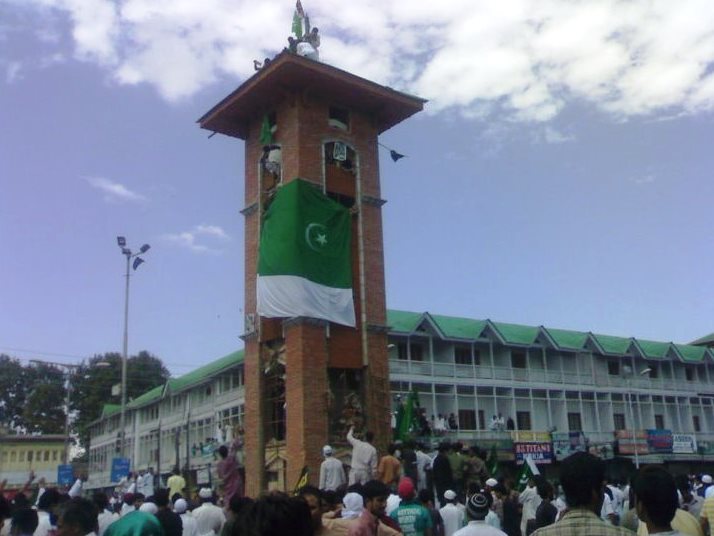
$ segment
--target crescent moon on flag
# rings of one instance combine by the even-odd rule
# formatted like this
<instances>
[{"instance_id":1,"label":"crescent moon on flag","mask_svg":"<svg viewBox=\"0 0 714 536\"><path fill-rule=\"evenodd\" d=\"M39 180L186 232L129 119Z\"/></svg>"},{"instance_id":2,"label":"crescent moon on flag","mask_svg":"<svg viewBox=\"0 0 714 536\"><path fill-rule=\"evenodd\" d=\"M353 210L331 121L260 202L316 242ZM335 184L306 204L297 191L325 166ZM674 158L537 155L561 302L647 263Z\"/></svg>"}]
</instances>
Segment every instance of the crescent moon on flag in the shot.
<instances>
[{"instance_id":1,"label":"crescent moon on flag","mask_svg":"<svg viewBox=\"0 0 714 536\"><path fill-rule=\"evenodd\" d=\"M305 235L305 240L307 244L310 248L316 252L320 252L322 248L315 245L312 238L311 233L314 229L324 231L326 234L326 229L325 225L317 223L311 223L306 226Z\"/></svg>"}]
</instances>

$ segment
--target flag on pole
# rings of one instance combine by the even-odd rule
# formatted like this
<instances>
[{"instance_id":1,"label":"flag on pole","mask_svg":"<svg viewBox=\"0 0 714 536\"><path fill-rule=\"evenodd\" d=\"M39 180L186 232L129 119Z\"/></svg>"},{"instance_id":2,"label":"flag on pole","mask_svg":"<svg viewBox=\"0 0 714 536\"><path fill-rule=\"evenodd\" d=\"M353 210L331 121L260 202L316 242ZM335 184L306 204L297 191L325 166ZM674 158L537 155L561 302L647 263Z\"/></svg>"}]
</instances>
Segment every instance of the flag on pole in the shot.
<instances>
[{"instance_id":1,"label":"flag on pole","mask_svg":"<svg viewBox=\"0 0 714 536\"><path fill-rule=\"evenodd\" d=\"M410 438L412 434L418 427L416 407L418 406L418 396L415 391L411 391L408 396L405 404L399 408L400 416L398 413L397 422L397 439L404 441Z\"/></svg>"},{"instance_id":2,"label":"flag on pole","mask_svg":"<svg viewBox=\"0 0 714 536\"><path fill-rule=\"evenodd\" d=\"M294 495L297 495L300 489L308 485L309 483L309 470L308 466L304 466L299 477L294 490Z\"/></svg>"},{"instance_id":3,"label":"flag on pole","mask_svg":"<svg viewBox=\"0 0 714 536\"><path fill-rule=\"evenodd\" d=\"M352 327L356 326L352 284L351 243L351 217L348 209L324 195L317 187L300 179L296 179L279 188L264 217L259 248L257 291L257 312L264 317L293 317L302 316L323 319Z\"/></svg>"},{"instance_id":4,"label":"flag on pole","mask_svg":"<svg viewBox=\"0 0 714 536\"><path fill-rule=\"evenodd\" d=\"M529 480L535 476L540 474L540 472L531 457L532 456L525 456L523 465L518 477L518 481L517 483L519 492L523 491L526 487Z\"/></svg>"},{"instance_id":5,"label":"flag on pole","mask_svg":"<svg viewBox=\"0 0 714 536\"><path fill-rule=\"evenodd\" d=\"M487 461L487 468L490 477L496 478L500 470L496 446L497 445L493 444L489 455Z\"/></svg>"},{"instance_id":6,"label":"flag on pole","mask_svg":"<svg viewBox=\"0 0 714 536\"><path fill-rule=\"evenodd\" d=\"M273 136L272 131L268 117L267 113L263 118L261 126L259 141L261 145L271 145L273 142Z\"/></svg>"},{"instance_id":7,"label":"flag on pole","mask_svg":"<svg viewBox=\"0 0 714 536\"><path fill-rule=\"evenodd\" d=\"M298 39L302 38L303 34L302 29L302 16L296 7L293 18L292 25L292 32Z\"/></svg>"}]
</instances>

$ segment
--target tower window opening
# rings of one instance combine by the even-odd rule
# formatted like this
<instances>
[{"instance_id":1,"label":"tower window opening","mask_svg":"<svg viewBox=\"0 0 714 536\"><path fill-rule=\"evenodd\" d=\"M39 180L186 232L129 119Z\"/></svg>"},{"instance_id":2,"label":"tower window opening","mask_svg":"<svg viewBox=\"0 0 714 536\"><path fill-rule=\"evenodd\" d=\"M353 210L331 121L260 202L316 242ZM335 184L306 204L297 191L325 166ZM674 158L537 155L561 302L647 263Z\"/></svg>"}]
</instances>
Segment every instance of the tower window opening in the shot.
<instances>
[{"instance_id":1,"label":"tower window opening","mask_svg":"<svg viewBox=\"0 0 714 536\"><path fill-rule=\"evenodd\" d=\"M332 127L334 127L345 131L349 130L350 121L349 112L348 110L343 108L331 106L328 113L329 113L328 124Z\"/></svg>"}]
</instances>

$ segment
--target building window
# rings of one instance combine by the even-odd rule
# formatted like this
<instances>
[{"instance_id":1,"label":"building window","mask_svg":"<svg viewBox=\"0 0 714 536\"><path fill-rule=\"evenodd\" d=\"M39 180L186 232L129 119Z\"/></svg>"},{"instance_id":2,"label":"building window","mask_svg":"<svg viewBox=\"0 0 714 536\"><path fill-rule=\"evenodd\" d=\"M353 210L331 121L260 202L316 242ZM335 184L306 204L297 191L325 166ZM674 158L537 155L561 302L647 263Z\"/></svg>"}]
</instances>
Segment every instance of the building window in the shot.
<instances>
[{"instance_id":1,"label":"building window","mask_svg":"<svg viewBox=\"0 0 714 536\"><path fill-rule=\"evenodd\" d=\"M17 452L13 450L10 454L10 463L12 463L16 462L17 454Z\"/></svg>"},{"instance_id":2,"label":"building window","mask_svg":"<svg viewBox=\"0 0 714 536\"><path fill-rule=\"evenodd\" d=\"M608 374L612 376L618 376L620 373L620 362L611 360L607 362L608 372Z\"/></svg>"},{"instance_id":3,"label":"building window","mask_svg":"<svg viewBox=\"0 0 714 536\"><path fill-rule=\"evenodd\" d=\"M513 351L511 354L511 364L512 368L524 369L527 367L526 362L526 356L525 352L519 352Z\"/></svg>"},{"instance_id":4,"label":"building window","mask_svg":"<svg viewBox=\"0 0 714 536\"><path fill-rule=\"evenodd\" d=\"M694 431L697 432L701 432L701 428L700 419L698 415L693 415L692 418Z\"/></svg>"},{"instance_id":5,"label":"building window","mask_svg":"<svg viewBox=\"0 0 714 536\"><path fill-rule=\"evenodd\" d=\"M459 428L463 430L476 430L476 414L475 410L467 409L460 409L458 412L458 418Z\"/></svg>"},{"instance_id":6,"label":"building window","mask_svg":"<svg viewBox=\"0 0 714 536\"><path fill-rule=\"evenodd\" d=\"M480 430L484 430L486 429L485 420L485 415L484 410L478 410L478 418L479 428Z\"/></svg>"},{"instance_id":7,"label":"building window","mask_svg":"<svg viewBox=\"0 0 714 536\"><path fill-rule=\"evenodd\" d=\"M408 350L407 343L398 343L398 359L402 360L423 361L423 348L421 344L411 343Z\"/></svg>"},{"instance_id":8,"label":"building window","mask_svg":"<svg viewBox=\"0 0 714 536\"><path fill-rule=\"evenodd\" d=\"M650 368L649 377L651 379L655 379L659 377L659 368L658 366L653 364L648 368Z\"/></svg>"},{"instance_id":9,"label":"building window","mask_svg":"<svg viewBox=\"0 0 714 536\"><path fill-rule=\"evenodd\" d=\"M518 430L531 430L531 417L530 412L526 411L517 411L516 414L517 426Z\"/></svg>"},{"instance_id":10,"label":"building window","mask_svg":"<svg viewBox=\"0 0 714 536\"><path fill-rule=\"evenodd\" d=\"M470 347L457 346L454 350L454 356L455 364L464 365L472 365L472 356Z\"/></svg>"},{"instance_id":11,"label":"building window","mask_svg":"<svg viewBox=\"0 0 714 536\"><path fill-rule=\"evenodd\" d=\"M613 416L613 421L615 430L622 430L626 429L625 416L623 413L614 413Z\"/></svg>"},{"instance_id":12,"label":"building window","mask_svg":"<svg viewBox=\"0 0 714 536\"><path fill-rule=\"evenodd\" d=\"M27 460L30 464L33 460L33 456L34 452L32 451L28 451L27 456Z\"/></svg>"},{"instance_id":13,"label":"building window","mask_svg":"<svg viewBox=\"0 0 714 536\"><path fill-rule=\"evenodd\" d=\"M694 381L694 369L691 367L686 367L685 370L685 374L686 380L691 382Z\"/></svg>"},{"instance_id":14,"label":"building window","mask_svg":"<svg viewBox=\"0 0 714 536\"><path fill-rule=\"evenodd\" d=\"M654 418L655 422L655 428L658 429L663 429L665 428L664 421L664 416L661 414L655 414Z\"/></svg>"},{"instance_id":15,"label":"building window","mask_svg":"<svg viewBox=\"0 0 714 536\"><path fill-rule=\"evenodd\" d=\"M26 452L24 451L20 451L19 456L19 462L25 462Z\"/></svg>"},{"instance_id":16,"label":"building window","mask_svg":"<svg viewBox=\"0 0 714 536\"><path fill-rule=\"evenodd\" d=\"M581 414L577 412L569 412L567 416L568 424L569 431L574 432L582 431L582 425Z\"/></svg>"},{"instance_id":17,"label":"building window","mask_svg":"<svg viewBox=\"0 0 714 536\"><path fill-rule=\"evenodd\" d=\"M46 462L50 461L50 452L51 451L47 450L45 451L44 452L44 461Z\"/></svg>"},{"instance_id":18,"label":"building window","mask_svg":"<svg viewBox=\"0 0 714 536\"><path fill-rule=\"evenodd\" d=\"M350 115L348 110L346 109L334 106L330 106L328 111L329 115L328 121L328 125L342 130L349 130L350 120Z\"/></svg>"}]
</instances>

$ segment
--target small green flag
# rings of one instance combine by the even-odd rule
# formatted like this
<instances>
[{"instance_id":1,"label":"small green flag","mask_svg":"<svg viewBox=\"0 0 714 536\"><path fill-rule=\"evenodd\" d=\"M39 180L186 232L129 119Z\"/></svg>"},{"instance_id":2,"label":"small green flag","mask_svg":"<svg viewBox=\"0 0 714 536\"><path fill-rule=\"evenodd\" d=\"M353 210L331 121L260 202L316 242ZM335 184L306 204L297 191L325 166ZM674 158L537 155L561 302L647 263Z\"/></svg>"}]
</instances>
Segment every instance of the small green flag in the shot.
<instances>
[{"instance_id":1,"label":"small green flag","mask_svg":"<svg viewBox=\"0 0 714 536\"><path fill-rule=\"evenodd\" d=\"M487 465L487 469L490 477L496 478L500 470L496 446L497 445L493 444L490 453L488 457Z\"/></svg>"},{"instance_id":2,"label":"small green flag","mask_svg":"<svg viewBox=\"0 0 714 536\"><path fill-rule=\"evenodd\" d=\"M266 212L262 223L259 250L257 292L257 312L264 317L306 317L323 319L349 326L356 325L352 287L351 233L352 218L347 208L323 194L319 187L301 179L294 179L278 189Z\"/></svg>"},{"instance_id":3,"label":"small green flag","mask_svg":"<svg viewBox=\"0 0 714 536\"><path fill-rule=\"evenodd\" d=\"M526 487L529 480L535 476L540 474L540 472L530 456L525 456L523 465L521 470L518 476L517 487L519 492L523 491Z\"/></svg>"},{"instance_id":4,"label":"small green flag","mask_svg":"<svg viewBox=\"0 0 714 536\"><path fill-rule=\"evenodd\" d=\"M259 141L261 145L271 145L273 142L273 138L271 126L268 117L266 113L263 118L260 134Z\"/></svg>"},{"instance_id":5,"label":"small green flag","mask_svg":"<svg viewBox=\"0 0 714 536\"><path fill-rule=\"evenodd\" d=\"M299 40L303 36L302 29L302 20L296 8L294 14L292 24L292 31Z\"/></svg>"}]
</instances>

